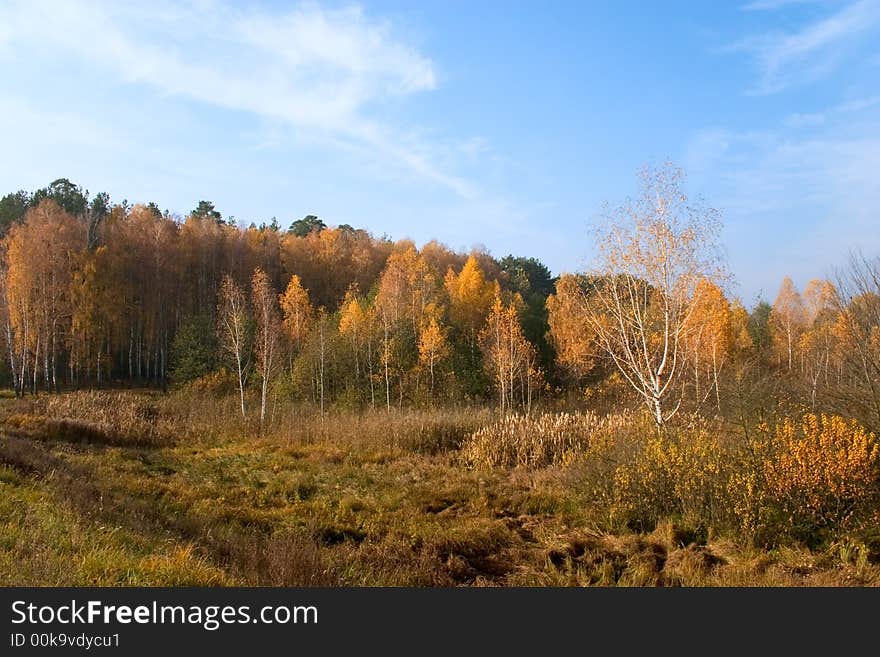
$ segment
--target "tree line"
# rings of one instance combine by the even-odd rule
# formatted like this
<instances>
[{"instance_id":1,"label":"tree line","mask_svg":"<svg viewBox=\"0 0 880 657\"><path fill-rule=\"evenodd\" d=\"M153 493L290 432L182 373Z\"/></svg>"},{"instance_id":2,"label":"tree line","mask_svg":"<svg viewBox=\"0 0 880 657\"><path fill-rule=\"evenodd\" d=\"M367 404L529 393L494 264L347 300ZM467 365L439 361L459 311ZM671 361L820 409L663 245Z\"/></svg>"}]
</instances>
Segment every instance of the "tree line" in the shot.
<instances>
[{"instance_id":1,"label":"tree line","mask_svg":"<svg viewBox=\"0 0 880 657\"><path fill-rule=\"evenodd\" d=\"M419 249L407 239L395 242L346 225L331 228L311 214L282 230L276 221L247 227L225 218L206 200L184 219L161 211L156 204L110 203L106 193L90 199L88 193L63 178L34 193L18 192L0 199L5 377L18 393L125 382L155 385L191 382L224 369L235 381L245 414L245 393L251 384L259 387L263 414L269 389L324 404L340 400L389 406L418 401L478 400L488 392L494 378L503 377L505 404L523 403L522 375L534 391L537 372L551 362L544 301L554 288L550 271L536 259L508 257L497 260L481 249L464 255L433 241ZM500 339L517 362L504 360ZM494 336L486 326L491 315L496 328Z\"/></svg>"},{"instance_id":2,"label":"tree line","mask_svg":"<svg viewBox=\"0 0 880 657\"><path fill-rule=\"evenodd\" d=\"M246 226L222 215L206 200L184 218L161 211L155 203L132 205L89 193L63 178L34 193L18 192L0 198L0 275L5 379L18 393L120 384L193 385L235 391L243 415L258 414L264 422L278 403L307 400L323 411L330 404L392 408L410 404L451 404L493 399L501 411L529 410L537 401L596 395L640 400L660 426L685 409L706 409L732 417L783 396L816 410L844 405L869 426L880 426L880 269L876 260L857 257L833 280L811 280L801 294L786 277L773 304L760 300L749 310L730 293L730 277L720 256L718 212L684 195L681 171L668 166L643 172L640 196L612 210L595 236L594 268L557 278L537 259L511 256L497 259L481 248L463 254L434 241L419 248L409 240L393 241L347 225L330 227L311 214L283 230L276 220Z\"/></svg>"}]
</instances>

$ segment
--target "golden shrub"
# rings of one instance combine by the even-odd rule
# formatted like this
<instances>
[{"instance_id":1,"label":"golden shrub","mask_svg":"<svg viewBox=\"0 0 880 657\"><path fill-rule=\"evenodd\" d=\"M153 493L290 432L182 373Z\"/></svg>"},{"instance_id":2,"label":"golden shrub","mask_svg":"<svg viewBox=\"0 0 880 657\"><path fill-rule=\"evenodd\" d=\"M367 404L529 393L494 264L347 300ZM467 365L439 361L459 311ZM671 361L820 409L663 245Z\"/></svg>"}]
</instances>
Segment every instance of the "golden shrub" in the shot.
<instances>
[{"instance_id":1,"label":"golden shrub","mask_svg":"<svg viewBox=\"0 0 880 657\"><path fill-rule=\"evenodd\" d=\"M733 471L727 485L727 492L731 505L731 509L738 527L746 536L754 538L758 537L767 529L769 509L766 490L763 484L763 480L758 469L747 469Z\"/></svg>"},{"instance_id":2,"label":"golden shrub","mask_svg":"<svg viewBox=\"0 0 880 657\"><path fill-rule=\"evenodd\" d=\"M722 434L715 427L699 424L687 428L667 440L657 439L655 445L649 444L650 463L662 472L667 480L675 506L675 512L690 524L706 526L714 524L720 520L726 511L724 496L726 485L726 449L721 439Z\"/></svg>"},{"instance_id":3,"label":"golden shrub","mask_svg":"<svg viewBox=\"0 0 880 657\"><path fill-rule=\"evenodd\" d=\"M644 419L613 435L603 442L595 441L598 449L588 452L580 469L581 477L592 475L592 502L603 508L610 525L616 528L623 526L641 529L651 529L664 518L677 517L693 527L707 527L720 521L726 513L725 493L727 472L724 466L726 450L720 439L720 433L707 423L694 423L659 434L653 430L648 420ZM606 463L606 473L599 467L589 468L590 461ZM607 464L612 464L611 472L607 472Z\"/></svg>"},{"instance_id":4,"label":"golden shrub","mask_svg":"<svg viewBox=\"0 0 880 657\"><path fill-rule=\"evenodd\" d=\"M880 451L875 437L855 421L832 415L807 414L797 420L789 418L774 426L759 425L758 434L742 446L733 465L727 491L737 527L742 533L761 543L775 543L786 538L793 538L812 544L820 543L829 534L851 529L860 519L868 517L880 493L878 478L880 471Z\"/></svg>"},{"instance_id":5,"label":"golden shrub","mask_svg":"<svg viewBox=\"0 0 880 657\"><path fill-rule=\"evenodd\" d=\"M532 418L511 416L474 432L464 444L461 453L469 464L484 467L540 467L548 465L567 465L567 477L598 524L615 531L625 527L649 531L659 523L670 518L698 532L734 530L763 544L793 539L818 544L831 534L850 529L870 512L879 494L880 450L875 437L856 422L835 416L807 415L772 426L763 425L747 439L716 421L686 416L660 433L645 414L602 416L587 414L547 414Z\"/></svg>"},{"instance_id":6,"label":"golden shrub","mask_svg":"<svg viewBox=\"0 0 880 657\"><path fill-rule=\"evenodd\" d=\"M880 451L875 435L867 431L854 420L847 420L839 416L806 414L798 424L788 418L775 428L772 438L772 452L763 464L763 474L768 502L776 507L782 518L796 534L811 534L826 527L843 525L862 513L875 501L878 491L878 467L880 463Z\"/></svg>"}]
</instances>

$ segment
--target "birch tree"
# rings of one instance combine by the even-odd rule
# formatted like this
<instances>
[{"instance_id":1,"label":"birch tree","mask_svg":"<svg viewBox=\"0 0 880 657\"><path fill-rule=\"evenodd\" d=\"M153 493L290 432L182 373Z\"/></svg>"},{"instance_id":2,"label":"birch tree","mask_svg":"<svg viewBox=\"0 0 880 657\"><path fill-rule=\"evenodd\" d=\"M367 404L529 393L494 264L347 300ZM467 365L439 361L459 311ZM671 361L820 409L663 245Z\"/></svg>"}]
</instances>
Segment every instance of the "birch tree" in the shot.
<instances>
[{"instance_id":1,"label":"birch tree","mask_svg":"<svg viewBox=\"0 0 880 657\"><path fill-rule=\"evenodd\" d=\"M484 367L492 378L499 395L499 409L502 414L512 411L519 391L523 406L527 411L531 400L531 389L532 379L535 373L535 349L524 336L515 302L505 305L499 296L495 299L484 327L480 333L479 340L483 355Z\"/></svg>"},{"instance_id":2,"label":"birch tree","mask_svg":"<svg viewBox=\"0 0 880 657\"><path fill-rule=\"evenodd\" d=\"M403 401L405 372L414 364L418 357L418 332L425 319L435 307L437 283L428 265L411 244L403 244L401 249L396 251L390 256L378 283L375 301L377 316L381 322L382 337L381 346L381 363L383 370L387 410L391 409L391 380L393 374L398 380L397 390L399 403Z\"/></svg>"},{"instance_id":3,"label":"birch tree","mask_svg":"<svg viewBox=\"0 0 880 657\"><path fill-rule=\"evenodd\" d=\"M255 321L255 351L257 372L260 378L261 390L260 422L262 427L265 421L269 386L278 364L278 354L280 343L280 319L278 309L278 296L272 286L268 276L260 267L254 271L251 282L252 299Z\"/></svg>"},{"instance_id":4,"label":"birch tree","mask_svg":"<svg viewBox=\"0 0 880 657\"><path fill-rule=\"evenodd\" d=\"M820 382L828 383L828 372L832 359L832 354L837 351L835 328L837 320L837 309L840 305L836 288L829 280L813 279L808 282L803 294L804 319L806 328L800 336L796 345L802 373L810 387L811 410L815 411L816 407L818 390Z\"/></svg>"},{"instance_id":5,"label":"birch tree","mask_svg":"<svg viewBox=\"0 0 880 657\"><path fill-rule=\"evenodd\" d=\"M731 306L720 287L706 280L701 280L696 288L694 305L690 318L691 327L686 332L688 340L687 346L693 371L694 392L695 400L698 406L705 402L714 390L717 411L721 413L721 401L719 375L725 364L732 345ZM702 386L703 375L705 375L706 385Z\"/></svg>"},{"instance_id":6,"label":"birch tree","mask_svg":"<svg viewBox=\"0 0 880 657\"><path fill-rule=\"evenodd\" d=\"M242 417L246 419L245 391L251 367L251 356L252 336L251 321L245 291L233 279L230 275L226 274L222 279L219 295L219 301L217 313L217 328L219 344L233 365L237 378L237 387L240 397L240 408Z\"/></svg>"},{"instance_id":7,"label":"birch tree","mask_svg":"<svg viewBox=\"0 0 880 657\"><path fill-rule=\"evenodd\" d=\"M802 297L790 277L786 276L783 280L770 314L771 340L780 363L787 363L787 370L791 372L793 364L795 351L801 335L806 328L807 318Z\"/></svg>"},{"instance_id":8,"label":"birch tree","mask_svg":"<svg viewBox=\"0 0 880 657\"><path fill-rule=\"evenodd\" d=\"M303 287L299 276L293 275L290 280L285 291L279 298L280 305L283 316L283 329L286 337L290 343L291 351L290 357L292 369L293 353L301 348L313 317L313 310L307 290Z\"/></svg>"},{"instance_id":9,"label":"birch tree","mask_svg":"<svg viewBox=\"0 0 880 657\"><path fill-rule=\"evenodd\" d=\"M420 332L418 345L420 365L428 369L430 385L429 390L429 397L433 401L435 385L435 368L449 356L451 350L447 338L447 333L436 318L432 318L429 322L423 326Z\"/></svg>"},{"instance_id":10,"label":"birch tree","mask_svg":"<svg viewBox=\"0 0 880 657\"><path fill-rule=\"evenodd\" d=\"M45 200L27 212L24 223L13 226L6 239L5 287L9 324L8 339L12 339L16 345L19 371L17 376L18 392L22 394L26 384L26 374L30 379L32 390L36 389L41 368L45 387L58 389L57 367L60 353L70 329L73 314L72 281L86 246L85 237L74 217L65 211L54 200Z\"/></svg>"},{"instance_id":11,"label":"birch tree","mask_svg":"<svg viewBox=\"0 0 880 657\"><path fill-rule=\"evenodd\" d=\"M471 343L476 344L478 334L492 309L494 300L501 293L498 281L487 281L475 255L471 253L458 275L451 269L447 272L444 283L450 302L450 316L452 321L462 332Z\"/></svg>"},{"instance_id":12,"label":"birch tree","mask_svg":"<svg viewBox=\"0 0 880 657\"><path fill-rule=\"evenodd\" d=\"M582 277L570 274L563 274L556 283L555 293L547 298L546 304L548 312L549 338L556 352L556 363L565 371L576 377L583 377L595 367L598 357L595 337L585 318L584 303L590 287L589 282Z\"/></svg>"},{"instance_id":13,"label":"birch tree","mask_svg":"<svg viewBox=\"0 0 880 657\"><path fill-rule=\"evenodd\" d=\"M683 171L668 164L658 169L646 168L642 171L640 196L623 204L608 214L608 222L596 230L596 282L584 301L586 322L595 334L600 350L614 365L650 411L658 427L662 427L681 408L682 388L676 385L683 366L683 350L693 326L689 319L699 299L698 283L704 279L713 282L721 280L724 274L718 243L720 224L718 212L700 202L691 202L683 191Z\"/></svg>"},{"instance_id":14,"label":"birch tree","mask_svg":"<svg viewBox=\"0 0 880 657\"><path fill-rule=\"evenodd\" d=\"M847 266L836 277L838 312L835 331L841 365L849 374L850 381L845 393L846 399L851 407L858 409L858 414L871 429L880 429L880 257L870 258L854 252Z\"/></svg>"}]
</instances>

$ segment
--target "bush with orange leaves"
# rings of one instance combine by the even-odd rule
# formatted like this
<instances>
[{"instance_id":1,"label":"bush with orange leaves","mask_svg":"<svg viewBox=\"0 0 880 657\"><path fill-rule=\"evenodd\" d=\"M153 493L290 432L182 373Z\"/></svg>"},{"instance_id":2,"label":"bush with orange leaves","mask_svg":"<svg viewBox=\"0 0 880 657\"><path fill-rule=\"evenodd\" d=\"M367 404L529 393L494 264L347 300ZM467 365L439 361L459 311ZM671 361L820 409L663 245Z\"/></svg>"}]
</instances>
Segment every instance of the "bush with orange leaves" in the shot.
<instances>
[{"instance_id":1,"label":"bush with orange leaves","mask_svg":"<svg viewBox=\"0 0 880 657\"><path fill-rule=\"evenodd\" d=\"M608 531L651 531L660 523L670 519L698 535L727 532L765 546L796 540L813 546L865 528L877 512L880 495L880 442L857 422L837 416L809 414L771 426L762 424L746 438L718 420L682 415L660 433L647 413L632 413L604 416L587 413L509 417L476 431L464 443L460 452L469 465L477 467L560 467L568 484L584 502L583 507L591 522Z\"/></svg>"},{"instance_id":2,"label":"bush with orange leaves","mask_svg":"<svg viewBox=\"0 0 880 657\"><path fill-rule=\"evenodd\" d=\"M875 436L855 421L832 415L805 414L799 421L788 419L773 427L760 425L758 437L750 441L742 453L744 457L729 481L732 508L742 530L760 543L774 543L787 536L811 544L817 544L831 535L856 528L859 523L870 517L880 496L880 447Z\"/></svg>"}]
</instances>

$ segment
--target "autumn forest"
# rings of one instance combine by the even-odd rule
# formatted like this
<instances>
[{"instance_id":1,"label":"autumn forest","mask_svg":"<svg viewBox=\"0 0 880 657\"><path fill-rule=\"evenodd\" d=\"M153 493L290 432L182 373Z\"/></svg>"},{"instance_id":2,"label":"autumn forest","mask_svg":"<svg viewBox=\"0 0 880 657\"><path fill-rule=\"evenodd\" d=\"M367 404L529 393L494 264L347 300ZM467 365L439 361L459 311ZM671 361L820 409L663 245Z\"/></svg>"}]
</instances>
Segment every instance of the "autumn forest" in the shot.
<instances>
[{"instance_id":1,"label":"autumn forest","mask_svg":"<svg viewBox=\"0 0 880 657\"><path fill-rule=\"evenodd\" d=\"M0 470L11 539L0 557L0 575L7 583L549 585L855 584L880 582L880 534L876 533L880 491L880 259L856 252L831 275L798 286L786 277L772 300L740 300L720 242L723 215L702 200L688 197L682 170L665 165L641 171L635 196L607 209L595 228L579 236L590 255L586 271L557 275L528 255L496 257L483 247L460 253L434 240L421 246L309 215L290 224L235 222L204 200L186 217L163 212L156 203L114 202L62 178L35 192L14 192L0 199L0 302L3 384ZM72 554L80 565L68 571L60 564ZM60 531L72 538L49 549ZM64 499L57 509L39 502ZM12 561L27 554L22 571Z\"/></svg>"}]
</instances>

